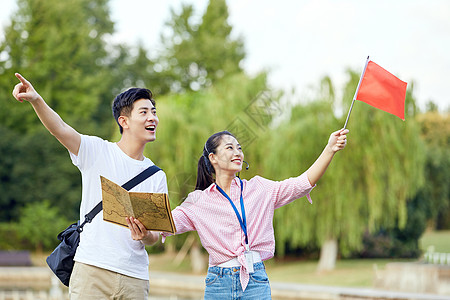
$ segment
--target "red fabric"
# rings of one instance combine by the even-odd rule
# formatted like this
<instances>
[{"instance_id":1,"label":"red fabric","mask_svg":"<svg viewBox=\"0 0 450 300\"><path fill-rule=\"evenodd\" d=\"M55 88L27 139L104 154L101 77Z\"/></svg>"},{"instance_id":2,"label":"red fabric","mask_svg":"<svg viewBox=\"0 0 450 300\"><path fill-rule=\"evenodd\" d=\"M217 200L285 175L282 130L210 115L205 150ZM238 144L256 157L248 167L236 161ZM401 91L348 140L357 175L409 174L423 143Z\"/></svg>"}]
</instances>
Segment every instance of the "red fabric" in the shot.
<instances>
[{"instance_id":1,"label":"red fabric","mask_svg":"<svg viewBox=\"0 0 450 300\"><path fill-rule=\"evenodd\" d=\"M404 107L407 83L401 80L384 69L372 61L369 61L359 88L356 98L358 100L397 116L403 120L405 120L404 115Z\"/></svg>"}]
</instances>

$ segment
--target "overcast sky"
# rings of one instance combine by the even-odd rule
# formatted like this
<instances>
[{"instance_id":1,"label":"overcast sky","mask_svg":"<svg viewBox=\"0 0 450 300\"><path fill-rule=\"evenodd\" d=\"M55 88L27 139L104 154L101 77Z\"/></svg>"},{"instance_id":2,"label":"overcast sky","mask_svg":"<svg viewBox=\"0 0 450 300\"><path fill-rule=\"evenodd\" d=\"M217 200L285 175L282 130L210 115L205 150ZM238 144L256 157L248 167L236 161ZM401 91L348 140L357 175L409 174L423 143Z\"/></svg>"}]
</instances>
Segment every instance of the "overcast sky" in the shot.
<instances>
[{"instance_id":1,"label":"overcast sky","mask_svg":"<svg viewBox=\"0 0 450 300\"><path fill-rule=\"evenodd\" d=\"M441 110L450 108L450 1L444 0L341 0L227 0L230 15L229 22L233 27L233 36L243 36L247 55L243 67L251 74L264 69L270 69L269 81L273 87L290 90L293 86L300 95L307 94L309 86L318 84L320 79L326 75L330 76L339 93L347 79L346 70L350 68L361 72L367 55L375 62L409 84L414 81L414 92L420 107L424 109L426 101L433 100ZM114 39L133 45L140 39L149 49L157 49L163 23L168 20L170 7L179 8L182 2L193 3L199 15L203 13L209 1L203 0L190 1L170 0L163 1L145 0L110 0L112 19L116 24L116 34ZM6 26L15 7L15 0L2 0L0 15L0 26Z\"/></svg>"}]
</instances>

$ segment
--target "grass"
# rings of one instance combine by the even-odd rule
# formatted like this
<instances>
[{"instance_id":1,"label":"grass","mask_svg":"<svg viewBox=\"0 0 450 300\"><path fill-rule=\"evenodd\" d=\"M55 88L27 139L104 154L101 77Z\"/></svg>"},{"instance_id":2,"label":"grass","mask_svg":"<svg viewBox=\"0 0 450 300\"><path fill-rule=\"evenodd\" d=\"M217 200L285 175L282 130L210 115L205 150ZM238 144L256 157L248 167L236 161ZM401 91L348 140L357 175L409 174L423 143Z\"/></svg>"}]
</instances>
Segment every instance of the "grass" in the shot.
<instances>
[{"instance_id":1,"label":"grass","mask_svg":"<svg viewBox=\"0 0 450 300\"><path fill-rule=\"evenodd\" d=\"M383 269L386 264L391 262L410 261L410 260L376 259L347 259L337 261L335 269L331 271L321 272L316 271L318 261L312 261L282 262L272 259L266 263L267 272L271 281L320 285L335 286L360 287L371 287L374 280L376 269Z\"/></svg>"},{"instance_id":2,"label":"grass","mask_svg":"<svg viewBox=\"0 0 450 300\"><path fill-rule=\"evenodd\" d=\"M434 246L434 251L437 252L450 253L450 230L445 230L447 231L440 231L426 232L419 241L421 249L425 252L427 251L428 247L432 246L433 248Z\"/></svg>"}]
</instances>

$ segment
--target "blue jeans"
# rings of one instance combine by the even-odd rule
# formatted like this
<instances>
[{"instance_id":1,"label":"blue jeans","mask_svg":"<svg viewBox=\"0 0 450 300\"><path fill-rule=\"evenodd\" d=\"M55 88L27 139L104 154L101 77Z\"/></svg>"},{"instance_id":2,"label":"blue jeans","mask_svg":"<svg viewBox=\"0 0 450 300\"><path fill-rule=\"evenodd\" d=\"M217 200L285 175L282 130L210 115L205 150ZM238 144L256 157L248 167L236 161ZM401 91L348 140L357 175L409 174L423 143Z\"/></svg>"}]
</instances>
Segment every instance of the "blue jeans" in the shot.
<instances>
[{"instance_id":1,"label":"blue jeans","mask_svg":"<svg viewBox=\"0 0 450 300\"><path fill-rule=\"evenodd\" d=\"M250 274L250 279L245 291L243 291L240 281L240 267L227 268L223 268L215 266L208 268L208 272L205 281L206 285L204 299L218 300L222 299L227 300L241 300L254 299L260 300L271 299L271 290L267 274L263 262L254 263L254 273Z\"/></svg>"}]
</instances>

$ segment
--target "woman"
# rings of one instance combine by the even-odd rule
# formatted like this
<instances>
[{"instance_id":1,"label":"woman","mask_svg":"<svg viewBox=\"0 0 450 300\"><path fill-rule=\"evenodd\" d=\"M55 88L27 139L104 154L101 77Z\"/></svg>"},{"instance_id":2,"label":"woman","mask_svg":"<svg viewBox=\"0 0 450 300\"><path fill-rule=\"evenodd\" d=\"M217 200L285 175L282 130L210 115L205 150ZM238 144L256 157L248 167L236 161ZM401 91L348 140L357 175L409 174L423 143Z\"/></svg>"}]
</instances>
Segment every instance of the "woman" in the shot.
<instances>
[{"instance_id":1,"label":"woman","mask_svg":"<svg viewBox=\"0 0 450 300\"><path fill-rule=\"evenodd\" d=\"M209 252L209 266L206 280L205 299L271 299L271 290L263 261L273 257L275 248L273 221L274 210L306 195L311 203L309 193L325 172L335 153L345 147L348 129L342 129L331 134L327 145L319 157L307 171L297 177L277 182L256 176L248 180L241 180L237 175L242 169L244 157L241 147L236 138L228 130L213 134L204 145L203 154L199 160L196 190L188 195L185 201L172 212L178 234L190 231L197 231L203 247ZM163 241L169 233L163 233Z\"/></svg>"}]
</instances>

